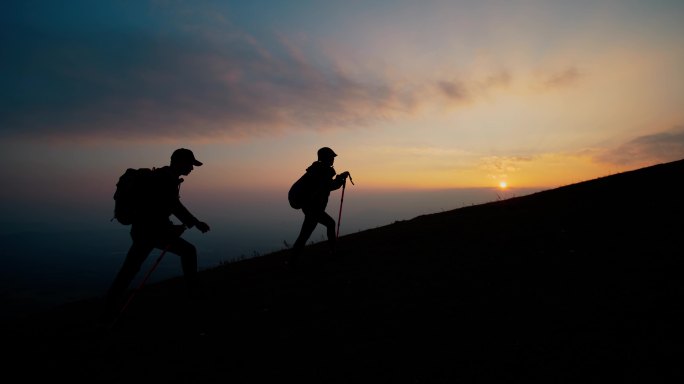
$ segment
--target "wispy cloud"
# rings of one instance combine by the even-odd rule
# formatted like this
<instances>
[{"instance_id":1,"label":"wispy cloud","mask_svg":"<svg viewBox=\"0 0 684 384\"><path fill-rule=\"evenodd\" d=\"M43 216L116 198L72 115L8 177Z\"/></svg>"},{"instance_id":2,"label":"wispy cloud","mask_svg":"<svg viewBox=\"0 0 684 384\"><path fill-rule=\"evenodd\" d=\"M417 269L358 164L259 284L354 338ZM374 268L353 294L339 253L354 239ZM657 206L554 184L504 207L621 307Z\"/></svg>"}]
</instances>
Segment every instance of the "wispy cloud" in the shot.
<instances>
[{"instance_id":1,"label":"wispy cloud","mask_svg":"<svg viewBox=\"0 0 684 384\"><path fill-rule=\"evenodd\" d=\"M623 144L596 157L599 161L612 164L628 166L632 165L674 161L684 158L684 126L678 126L666 131L655 134L638 137Z\"/></svg>"},{"instance_id":2,"label":"wispy cloud","mask_svg":"<svg viewBox=\"0 0 684 384\"><path fill-rule=\"evenodd\" d=\"M540 88L546 90L551 90L559 88L564 88L573 86L579 82L584 75L578 68L572 66L562 70L543 74L539 76L535 85L535 88Z\"/></svg>"},{"instance_id":3,"label":"wispy cloud","mask_svg":"<svg viewBox=\"0 0 684 384\"><path fill-rule=\"evenodd\" d=\"M276 130L284 124L314 127L329 124L345 124L349 120L358 119L353 103L365 103L379 108L390 99L389 91L381 86L360 84L340 73L328 73L304 62L289 49L279 55L267 54L249 36L237 37L218 46L196 36L186 36L180 41L165 37L132 34L116 37L120 49L110 48L85 38L73 46L67 36L34 41L1 69L16 76L2 96L4 106L0 123L4 134L37 135L71 135L138 136L177 135L181 136L221 134L230 135L257 134ZM19 68L24 62L31 62L28 69Z\"/></svg>"},{"instance_id":4,"label":"wispy cloud","mask_svg":"<svg viewBox=\"0 0 684 384\"><path fill-rule=\"evenodd\" d=\"M511 173L514 173L520 170L520 164L529 162L533 160L531 157L511 156L491 156L489 157L485 157L480 160L479 168L485 172L489 178L497 180L503 179L507 179Z\"/></svg>"},{"instance_id":5,"label":"wispy cloud","mask_svg":"<svg viewBox=\"0 0 684 384\"><path fill-rule=\"evenodd\" d=\"M567 86L571 85L575 83L581 78L581 74L578 69L573 67L574 68L569 68L557 73L552 74L544 80L544 84L548 87L560 87Z\"/></svg>"},{"instance_id":6,"label":"wispy cloud","mask_svg":"<svg viewBox=\"0 0 684 384\"><path fill-rule=\"evenodd\" d=\"M438 84L439 89L443 92L446 97L453 100L460 101L467 99L467 93L465 87L460 83L456 81L440 81Z\"/></svg>"},{"instance_id":7,"label":"wispy cloud","mask_svg":"<svg viewBox=\"0 0 684 384\"><path fill-rule=\"evenodd\" d=\"M381 111L388 107L401 110L400 99L394 96L394 90L381 83L360 82L339 71L317 65L293 44L274 38L264 41L219 19L207 25L184 24L163 34L153 29L86 25L69 27L40 24L24 25L17 21L3 39L9 53L0 64L4 87L0 92L0 134L8 136L114 137L217 136L234 137L272 133L286 126L316 129L362 123L382 115Z\"/></svg>"},{"instance_id":8,"label":"wispy cloud","mask_svg":"<svg viewBox=\"0 0 684 384\"><path fill-rule=\"evenodd\" d=\"M144 26L81 24L65 26L12 23L3 39L9 54L0 63L0 74L5 85L0 91L0 135L36 138L103 138L128 139L199 138L214 137L230 139L273 134L292 129L324 130L336 128L367 126L377 122L411 115L430 105L460 106L477 99L481 95L507 87L513 82L513 75L507 70L472 78L443 74L443 79L394 79L385 74L347 71L308 45L277 32L255 35L232 24L220 14L210 14L192 22L170 23L162 28ZM545 87L559 87L573 83L579 76L578 70L570 69L544 78Z\"/></svg>"}]
</instances>

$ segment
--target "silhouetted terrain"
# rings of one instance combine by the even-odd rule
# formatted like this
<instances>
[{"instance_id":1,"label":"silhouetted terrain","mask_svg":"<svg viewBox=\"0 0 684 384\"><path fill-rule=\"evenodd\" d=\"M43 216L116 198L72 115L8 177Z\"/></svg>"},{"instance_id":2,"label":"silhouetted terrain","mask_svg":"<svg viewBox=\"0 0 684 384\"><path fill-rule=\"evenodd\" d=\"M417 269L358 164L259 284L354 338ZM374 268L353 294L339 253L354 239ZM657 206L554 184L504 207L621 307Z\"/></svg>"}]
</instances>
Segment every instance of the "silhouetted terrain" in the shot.
<instances>
[{"instance_id":1,"label":"silhouetted terrain","mask_svg":"<svg viewBox=\"0 0 684 384\"><path fill-rule=\"evenodd\" d=\"M684 164L681 160L516 198L422 216L340 238L340 255L328 257L323 243L308 247L302 264L294 271L284 265L286 250L202 272L207 298L197 307L186 300L181 278L148 286L140 292L117 328L109 330L94 323L100 305L97 300L73 303L4 327L8 368L16 368L21 381L39 378L97 383L157 382L162 383L202 383L291 382L339 383L574 382L674 382L682 377L683 317Z\"/></svg>"}]
</instances>

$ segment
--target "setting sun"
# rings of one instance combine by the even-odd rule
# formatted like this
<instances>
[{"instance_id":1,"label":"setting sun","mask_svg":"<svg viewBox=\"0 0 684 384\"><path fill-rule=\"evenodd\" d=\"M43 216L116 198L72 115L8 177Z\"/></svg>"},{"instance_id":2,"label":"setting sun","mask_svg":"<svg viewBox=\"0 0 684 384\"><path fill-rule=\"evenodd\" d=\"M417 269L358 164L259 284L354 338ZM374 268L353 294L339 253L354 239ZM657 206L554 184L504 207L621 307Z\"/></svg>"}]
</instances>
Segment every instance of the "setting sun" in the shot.
<instances>
[{"instance_id":1,"label":"setting sun","mask_svg":"<svg viewBox=\"0 0 684 384\"><path fill-rule=\"evenodd\" d=\"M503 181L500 181L499 184L499 188L502 189L506 189L507 187L507 182Z\"/></svg>"}]
</instances>

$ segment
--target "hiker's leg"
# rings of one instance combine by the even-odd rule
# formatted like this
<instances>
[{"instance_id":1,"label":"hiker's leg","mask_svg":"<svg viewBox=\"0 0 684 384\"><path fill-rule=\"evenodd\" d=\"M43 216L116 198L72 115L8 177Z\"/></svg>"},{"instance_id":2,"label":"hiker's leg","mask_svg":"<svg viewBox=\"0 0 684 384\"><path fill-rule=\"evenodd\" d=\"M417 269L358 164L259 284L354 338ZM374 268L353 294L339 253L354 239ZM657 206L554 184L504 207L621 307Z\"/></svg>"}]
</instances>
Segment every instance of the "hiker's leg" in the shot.
<instances>
[{"instance_id":1,"label":"hiker's leg","mask_svg":"<svg viewBox=\"0 0 684 384\"><path fill-rule=\"evenodd\" d=\"M319 214L318 222L324 225L326 228L328 243L332 252L333 249L336 242L335 222L333 218L324 211Z\"/></svg>"},{"instance_id":2,"label":"hiker's leg","mask_svg":"<svg viewBox=\"0 0 684 384\"><path fill-rule=\"evenodd\" d=\"M129 250L125 260L109 289L105 298L105 311L110 313L115 312L121 303L127 290L147 257L154 247L152 242L140 240L134 240Z\"/></svg>"},{"instance_id":3,"label":"hiker's leg","mask_svg":"<svg viewBox=\"0 0 684 384\"><path fill-rule=\"evenodd\" d=\"M180 238L176 238L170 242L168 252L174 253L180 257L183 272L187 290L190 297L196 297L199 293L199 283L197 267L197 252L195 246L184 239Z\"/></svg>"},{"instance_id":4,"label":"hiker's leg","mask_svg":"<svg viewBox=\"0 0 684 384\"><path fill-rule=\"evenodd\" d=\"M315 229L318 223L318 219L317 215L307 210L308 211L304 211L305 217L304 221L301 228L300 233L298 237L293 246L293 248L296 252L300 252L304 247L307 241Z\"/></svg>"},{"instance_id":5,"label":"hiker's leg","mask_svg":"<svg viewBox=\"0 0 684 384\"><path fill-rule=\"evenodd\" d=\"M318 222L315 215L310 212L309 209L303 208L302 210L305 216L299 235L294 244L291 252L289 258L289 263L291 267L294 267L298 262L299 257L303 250L308 240L315 229Z\"/></svg>"}]
</instances>

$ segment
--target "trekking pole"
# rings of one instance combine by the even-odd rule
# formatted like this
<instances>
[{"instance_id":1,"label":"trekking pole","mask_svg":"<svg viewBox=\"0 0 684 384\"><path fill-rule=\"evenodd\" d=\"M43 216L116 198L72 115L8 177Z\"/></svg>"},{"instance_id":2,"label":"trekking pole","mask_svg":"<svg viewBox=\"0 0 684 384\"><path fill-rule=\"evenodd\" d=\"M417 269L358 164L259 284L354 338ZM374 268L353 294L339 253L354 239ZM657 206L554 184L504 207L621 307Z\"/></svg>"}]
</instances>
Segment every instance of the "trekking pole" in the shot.
<instances>
[{"instance_id":1,"label":"trekking pole","mask_svg":"<svg viewBox=\"0 0 684 384\"><path fill-rule=\"evenodd\" d=\"M112 328L122 316L138 292L141 291L146 282L149 278L154 270L155 270L170 247L171 243L168 243L162 251L153 265L147 273L141 282L137 287L131 294L125 304L124 304L112 325ZM185 228L184 226L183 230L184 232ZM182 234L182 232L178 235Z\"/></svg>"},{"instance_id":2,"label":"trekking pole","mask_svg":"<svg viewBox=\"0 0 684 384\"><path fill-rule=\"evenodd\" d=\"M147 273L144 278L138 286L130 295L128 299L122 307L119 313L116 318L112 324L112 328L123 315L126 310L133 299L140 290L141 290L152 273L154 271L161 261L168 249L170 244L164 248L159 256L156 261Z\"/></svg>"},{"instance_id":3,"label":"trekking pole","mask_svg":"<svg viewBox=\"0 0 684 384\"><path fill-rule=\"evenodd\" d=\"M346 189L346 178L342 186L342 190L340 206L338 218L336 238L339 238L339 233L341 218L342 209L344 197L345 187ZM351 175L348 175L349 179L352 184L353 186L354 184Z\"/></svg>"}]
</instances>

